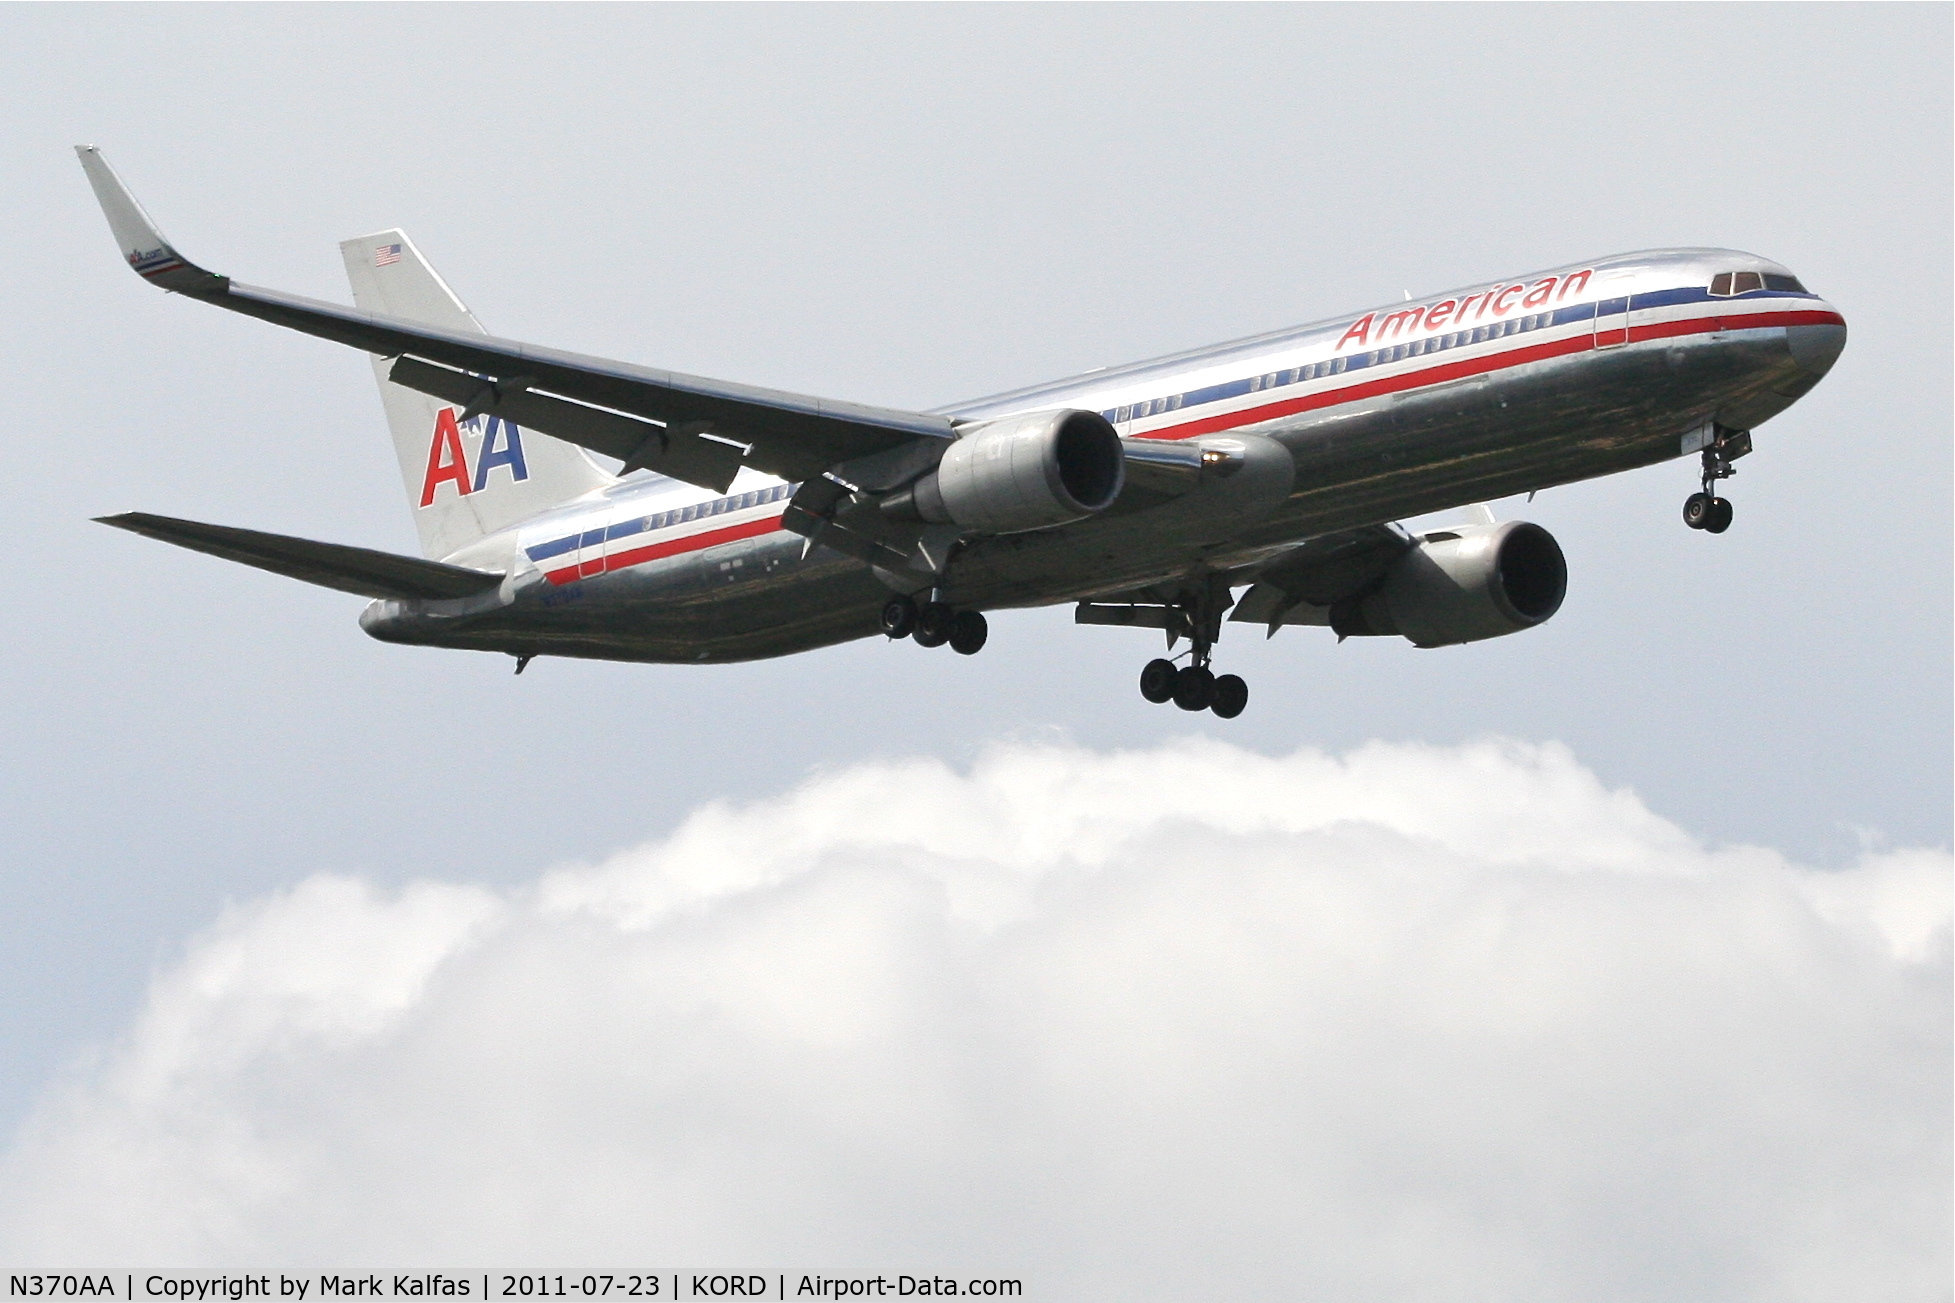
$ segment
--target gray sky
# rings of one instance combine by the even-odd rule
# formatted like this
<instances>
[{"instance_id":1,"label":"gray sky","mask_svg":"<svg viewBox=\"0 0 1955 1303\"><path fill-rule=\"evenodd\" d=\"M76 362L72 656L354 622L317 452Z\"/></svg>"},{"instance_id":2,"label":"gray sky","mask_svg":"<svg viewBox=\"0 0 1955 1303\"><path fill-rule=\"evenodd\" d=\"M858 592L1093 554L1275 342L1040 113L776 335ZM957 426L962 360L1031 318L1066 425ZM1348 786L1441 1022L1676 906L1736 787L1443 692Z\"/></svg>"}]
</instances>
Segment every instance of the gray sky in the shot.
<instances>
[{"instance_id":1,"label":"gray sky","mask_svg":"<svg viewBox=\"0 0 1955 1303\"><path fill-rule=\"evenodd\" d=\"M987 742L1068 740L1093 753L1211 735L1270 756L1381 740L1451 744L1492 735L1566 744L1584 767L1708 843L1767 845L1805 865L1847 866L1867 847L1947 845L1950 835L1950 14L1944 6L1168 8L31 8L0 10L6 232L17 251L5 337L16 374L0 398L15 452L4 674L9 739L0 799L8 944L0 952L0 1118L17 1122L52 1077L133 1024L145 987L228 902L257 902L318 872L503 887L664 834L706 800L752 800L861 761L918 755L966 765ZM188 255L253 283L345 300L337 239L403 225L493 331L568 348L839 398L917 407L1607 252L1663 245L1724 244L1780 259L1846 312L1852 339L1830 378L1760 435L1731 490L1738 524L1721 539L1690 533L1677 518L1693 472L1682 462L1498 506L1554 530L1571 562L1570 599L1550 625L1507 640L1431 653L1394 641L1232 631L1219 657L1253 684L1250 713L1230 723L1144 706L1132 681L1157 644L1136 631L1072 628L1068 611L1002 615L975 660L868 642L765 665L704 669L539 663L516 681L505 658L387 648L358 633L359 602L92 526L87 517L136 508L410 552L414 542L368 369L360 356L150 291L121 267L69 145L97 142Z\"/></svg>"}]
</instances>

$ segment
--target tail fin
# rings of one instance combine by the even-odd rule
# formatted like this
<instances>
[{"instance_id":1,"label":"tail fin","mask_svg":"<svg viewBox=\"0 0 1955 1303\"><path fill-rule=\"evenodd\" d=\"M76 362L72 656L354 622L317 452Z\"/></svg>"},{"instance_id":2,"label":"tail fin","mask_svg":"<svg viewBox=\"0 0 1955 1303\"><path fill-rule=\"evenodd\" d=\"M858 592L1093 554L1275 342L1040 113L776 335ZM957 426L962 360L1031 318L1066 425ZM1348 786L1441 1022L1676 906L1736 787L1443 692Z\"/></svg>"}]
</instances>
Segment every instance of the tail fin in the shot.
<instances>
[{"instance_id":1,"label":"tail fin","mask_svg":"<svg viewBox=\"0 0 1955 1303\"><path fill-rule=\"evenodd\" d=\"M386 379L392 359L374 358L373 365L424 553L430 558L446 557L482 537L541 511L615 482L580 448L498 418L475 415ZM357 306L363 310L396 316L458 332L487 333L401 230L390 230L342 242L340 247Z\"/></svg>"}]
</instances>

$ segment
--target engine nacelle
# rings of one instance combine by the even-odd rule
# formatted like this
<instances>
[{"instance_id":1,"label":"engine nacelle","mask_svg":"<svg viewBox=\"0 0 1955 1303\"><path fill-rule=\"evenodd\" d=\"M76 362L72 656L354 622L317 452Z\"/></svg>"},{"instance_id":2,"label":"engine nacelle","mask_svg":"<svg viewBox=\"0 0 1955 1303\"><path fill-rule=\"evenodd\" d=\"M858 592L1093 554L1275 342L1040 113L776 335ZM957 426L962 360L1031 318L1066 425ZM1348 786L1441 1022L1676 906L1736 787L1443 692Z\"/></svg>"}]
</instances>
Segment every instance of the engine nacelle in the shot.
<instances>
[{"instance_id":1,"label":"engine nacelle","mask_svg":"<svg viewBox=\"0 0 1955 1303\"><path fill-rule=\"evenodd\" d=\"M1515 521L1492 525L1467 526L1430 533L1396 562L1381 584L1366 595L1337 605L1330 612L1331 627L1340 635L1402 635L1420 647L1437 647L1503 636L1541 624L1557 612L1565 596L1567 573L1562 551L1548 530L1532 523Z\"/></svg>"},{"instance_id":2,"label":"engine nacelle","mask_svg":"<svg viewBox=\"0 0 1955 1303\"><path fill-rule=\"evenodd\" d=\"M945 452L937 468L910 488L903 505L928 522L951 523L978 532L1004 534L1047 528L1089 516L1106 508L1120 495L1125 479L1124 451L1114 427L1097 412L1061 409L1010 416L962 434Z\"/></svg>"}]
</instances>

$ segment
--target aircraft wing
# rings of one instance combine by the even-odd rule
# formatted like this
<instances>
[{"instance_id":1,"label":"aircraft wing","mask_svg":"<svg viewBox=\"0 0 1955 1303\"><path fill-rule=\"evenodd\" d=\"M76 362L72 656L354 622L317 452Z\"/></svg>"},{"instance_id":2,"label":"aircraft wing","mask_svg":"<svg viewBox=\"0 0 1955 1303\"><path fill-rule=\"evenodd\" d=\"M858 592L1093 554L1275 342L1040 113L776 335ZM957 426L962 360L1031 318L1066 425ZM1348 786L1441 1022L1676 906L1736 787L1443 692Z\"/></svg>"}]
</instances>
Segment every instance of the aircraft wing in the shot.
<instances>
[{"instance_id":1,"label":"aircraft wing","mask_svg":"<svg viewBox=\"0 0 1955 1303\"><path fill-rule=\"evenodd\" d=\"M811 479L839 463L895 448L920 438L953 438L949 417L845 403L670 372L493 337L456 334L423 324L236 282L191 263L175 250L94 146L77 146L79 156L125 258L138 273L166 290L396 360L389 379L463 406L468 415L494 414L627 462L627 469L649 468L722 491L743 464L790 481Z\"/></svg>"}]
</instances>

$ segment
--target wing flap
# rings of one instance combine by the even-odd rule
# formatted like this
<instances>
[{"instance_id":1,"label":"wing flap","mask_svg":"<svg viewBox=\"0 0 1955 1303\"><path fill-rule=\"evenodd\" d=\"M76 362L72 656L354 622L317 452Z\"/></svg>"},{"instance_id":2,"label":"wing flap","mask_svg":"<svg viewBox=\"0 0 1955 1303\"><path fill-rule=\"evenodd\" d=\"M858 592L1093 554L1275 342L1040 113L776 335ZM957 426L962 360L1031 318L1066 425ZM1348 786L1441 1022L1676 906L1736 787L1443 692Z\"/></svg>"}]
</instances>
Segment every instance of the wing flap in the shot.
<instances>
[{"instance_id":1,"label":"wing flap","mask_svg":"<svg viewBox=\"0 0 1955 1303\"><path fill-rule=\"evenodd\" d=\"M710 438L694 427L670 427L665 423L597 407L515 382L498 382L406 355L395 362L387 376L392 382L461 406L466 414L494 415L624 462L626 470L648 469L718 492L725 492L743 464L743 448Z\"/></svg>"},{"instance_id":2,"label":"wing flap","mask_svg":"<svg viewBox=\"0 0 1955 1303\"><path fill-rule=\"evenodd\" d=\"M1366 592L1411 545L1411 539L1397 526L1380 524L1315 537L1266 563L1255 572L1256 582L1230 612L1231 621L1266 623L1272 633L1282 624L1327 624L1329 607Z\"/></svg>"},{"instance_id":3,"label":"wing flap","mask_svg":"<svg viewBox=\"0 0 1955 1303\"><path fill-rule=\"evenodd\" d=\"M372 598L438 600L468 597L498 586L506 576L374 550L136 512L97 518L100 523L320 586Z\"/></svg>"},{"instance_id":4,"label":"wing flap","mask_svg":"<svg viewBox=\"0 0 1955 1303\"><path fill-rule=\"evenodd\" d=\"M411 355L505 384L516 379L575 400L748 446L744 464L786 480L806 480L843 461L884 451L921 437L953 438L950 418L840 403L649 368L487 336L459 335L424 325L226 280L217 291L181 291L217 306L383 356Z\"/></svg>"}]
</instances>

